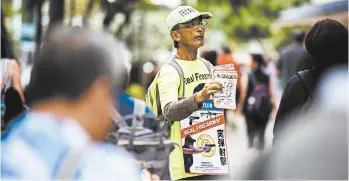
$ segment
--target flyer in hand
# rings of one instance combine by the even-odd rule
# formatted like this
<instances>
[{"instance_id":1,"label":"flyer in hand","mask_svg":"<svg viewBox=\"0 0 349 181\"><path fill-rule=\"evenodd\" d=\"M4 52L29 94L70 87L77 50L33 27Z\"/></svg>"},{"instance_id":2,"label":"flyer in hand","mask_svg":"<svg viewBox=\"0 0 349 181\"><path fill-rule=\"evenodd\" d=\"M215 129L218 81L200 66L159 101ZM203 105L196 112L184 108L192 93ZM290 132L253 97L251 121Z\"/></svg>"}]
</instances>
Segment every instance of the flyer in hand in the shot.
<instances>
[{"instance_id":1,"label":"flyer in hand","mask_svg":"<svg viewBox=\"0 0 349 181\"><path fill-rule=\"evenodd\" d=\"M221 91L215 93L213 96L214 107L218 108L229 109L236 109L236 91L237 81L238 75L234 68L232 64L228 64L230 65L218 66L214 67L212 71L213 75L213 80L221 83L223 87Z\"/></svg>"}]
</instances>

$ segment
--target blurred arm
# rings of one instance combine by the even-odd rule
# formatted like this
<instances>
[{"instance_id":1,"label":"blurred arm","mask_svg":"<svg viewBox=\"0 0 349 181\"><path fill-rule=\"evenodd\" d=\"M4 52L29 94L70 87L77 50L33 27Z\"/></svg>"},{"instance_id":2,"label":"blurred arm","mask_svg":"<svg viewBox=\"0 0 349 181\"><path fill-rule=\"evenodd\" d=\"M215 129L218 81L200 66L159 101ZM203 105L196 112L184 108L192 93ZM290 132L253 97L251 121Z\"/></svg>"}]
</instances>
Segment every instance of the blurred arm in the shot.
<instances>
[{"instance_id":1,"label":"blurred arm","mask_svg":"<svg viewBox=\"0 0 349 181\"><path fill-rule=\"evenodd\" d=\"M237 106L237 112L240 113L241 113L242 110L244 105L245 100L247 95L248 83L248 75L247 73L243 73L241 76L241 85L240 90L241 90L239 102Z\"/></svg>"},{"instance_id":2,"label":"blurred arm","mask_svg":"<svg viewBox=\"0 0 349 181\"><path fill-rule=\"evenodd\" d=\"M22 87L21 80L21 71L19 66L17 62L15 61L11 61L13 70L12 83L13 87L17 90L20 95L23 102L25 101L25 100Z\"/></svg>"}]
</instances>

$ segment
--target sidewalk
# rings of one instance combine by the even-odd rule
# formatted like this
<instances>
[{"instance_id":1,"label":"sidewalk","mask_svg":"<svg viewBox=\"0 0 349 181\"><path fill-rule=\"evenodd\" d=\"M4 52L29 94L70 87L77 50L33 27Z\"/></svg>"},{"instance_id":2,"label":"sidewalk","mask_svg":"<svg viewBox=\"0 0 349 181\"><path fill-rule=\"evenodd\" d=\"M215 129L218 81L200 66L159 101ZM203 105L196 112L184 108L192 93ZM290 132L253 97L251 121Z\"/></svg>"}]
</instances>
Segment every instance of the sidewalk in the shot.
<instances>
[{"instance_id":1,"label":"sidewalk","mask_svg":"<svg viewBox=\"0 0 349 181\"><path fill-rule=\"evenodd\" d=\"M234 118L232 112L227 115L227 121L229 125L227 130L227 142L229 153L228 151L229 167L231 174L231 178L233 179L237 172L249 163L249 161L253 160L253 157L248 155L247 152L247 139L246 126L244 118L237 118L239 119ZM266 149L270 148L272 144L273 133L272 132L274 121L269 121L266 128L265 139ZM235 122L236 127L235 131L230 124L231 122Z\"/></svg>"}]
</instances>

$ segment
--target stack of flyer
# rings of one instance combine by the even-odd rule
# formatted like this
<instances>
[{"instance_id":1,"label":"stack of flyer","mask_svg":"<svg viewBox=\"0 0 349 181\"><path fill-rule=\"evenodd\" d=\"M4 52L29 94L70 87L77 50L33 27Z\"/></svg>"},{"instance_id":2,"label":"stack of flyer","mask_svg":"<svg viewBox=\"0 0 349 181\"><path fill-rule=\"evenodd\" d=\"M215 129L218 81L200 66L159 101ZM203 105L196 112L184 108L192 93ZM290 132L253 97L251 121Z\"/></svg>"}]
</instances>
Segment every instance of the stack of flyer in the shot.
<instances>
[{"instance_id":1,"label":"stack of flyer","mask_svg":"<svg viewBox=\"0 0 349 181\"><path fill-rule=\"evenodd\" d=\"M229 109L236 109L236 91L237 81L238 75L234 68L234 64L228 64L226 65L214 66L212 70L213 80L221 83L222 85L222 90L218 92L214 93L213 98L214 107L218 108Z\"/></svg>"}]
</instances>

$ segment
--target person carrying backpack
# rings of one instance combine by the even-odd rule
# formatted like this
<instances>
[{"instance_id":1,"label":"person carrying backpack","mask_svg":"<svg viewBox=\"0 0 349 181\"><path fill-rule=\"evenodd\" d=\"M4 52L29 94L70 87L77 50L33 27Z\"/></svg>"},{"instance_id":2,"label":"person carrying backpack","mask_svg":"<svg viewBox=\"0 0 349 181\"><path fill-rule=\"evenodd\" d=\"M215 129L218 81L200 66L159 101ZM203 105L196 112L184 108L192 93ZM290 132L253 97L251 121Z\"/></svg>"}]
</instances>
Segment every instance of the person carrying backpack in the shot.
<instances>
[{"instance_id":1,"label":"person carrying backpack","mask_svg":"<svg viewBox=\"0 0 349 181\"><path fill-rule=\"evenodd\" d=\"M271 79L267 74L263 72L262 67L266 65L263 56L260 54L251 54L252 60L251 66L252 71L247 77L246 75L241 78L242 83L241 86L241 97L238 104L236 113L240 115L242 111L245 116L246 123L247 127L248 143L248 148L252 151L256 147L259 151L263 151L264 147L264 139L265 129L269 119L269 116L272 110L273 104L273 95ZM257 145L253 144L256 137L259 140Z\"/></svg>"},{"instance_id":2,"label":"person carrying backpack","mask_svg":"<svg viewBox=\"0 0 349 181\"><path fill-rule=\"evenodd\" d=\"M181 143L181 121L188 117L193 113L201 109L204 101L209 99L213 93L223 89L220 83L212 81L211 69L212 65L207 61L197 56L198 48L204 45L204 41L205 29L208 23L206 20L211 18L213 14L206 12L200 12L189 6L179 6L168 15L166 23L170 32L171 38L173 39L175 48L177 48L176 55L172 58L160 70L148 90L146 97L147 104L158 117L163 125L163 129L171 140ZM173 180L186 179L203 179L205 180L213 178L217 179L216 175L212 176L201 174L186 173L184 166L183 153L181 148L176 148L170 155L170 162L171 176Z\"/></svg>"},{"instance_id":3,"label":"person carrying backpack","mask_svg":"<svg viewBox=\"0 0 349 181\"><path fill-rule=\"evenodd\" d=\"M312 107L312 102L316 98L312 96L322 75L330 68L336 66L342 66L347 67L348 61L348 30L338 21L331 19L326 19L316 22L306 35L305 44L307 50L314 60L314 69L299 72L288 80L286 87L283 93L278 111L276 117L273 130L274 136L273 145L280 139L281 134L285 128L294 122L289 120L295 120L293 119L288 119L301 114L305 114L310 107ZM331 96L330 91L328 96Z\"/></svg>"},{"instance_id":4,"label":"person carrying backpack","mask_svg":"<svg viewBox=\"0 0 349 181\"><path fill-rule=\"evenodd\" d=\"M103 31L91 30L79 27L63 27L53 29L50 36L43 45L34 64L27 93L30 104L31 111L21 116L10 124L6 133L2 136L1 143L2 147L1 152L1 179L68 180L93 180L97 179L106 180L141 180L141 171L135 159L123 149L109 144L104 143L105 136L115 124L110 118L111 109L114 105L114 98L121 93L118 91L123 83L121 78L126 70L124 57L120 52L120 43L109 34Z\"/></svg>"},{"instance_id":5,"label":"person carrying backpack","mask_svg":"<svg viewBox=\"0 0 349 181\"><path fill-rule=\"evenodd\" d=\"M105 138L105 142L125 148L127 152L133 155L137 159L138 163L142 170L142 175L141 173L142 180L170 180L169 163L169 155L176 143L169 142L167 138L164 135L160 127L160 124L157 118L151 110L146 104L144 100L138 99L130 95L125 91L129 85L129 81L131 77L130 69L132 65L129 62L131 59L125 64L128 69L121 77L123 83L121 89L118 90L118 95L115 100L115 106L111 118L116 122L116 128L110 131ZM126 48L127 47L122 46L119 51L127 53L127 57L131 58L129 53Z\"/></svg>"}]
</instances>

